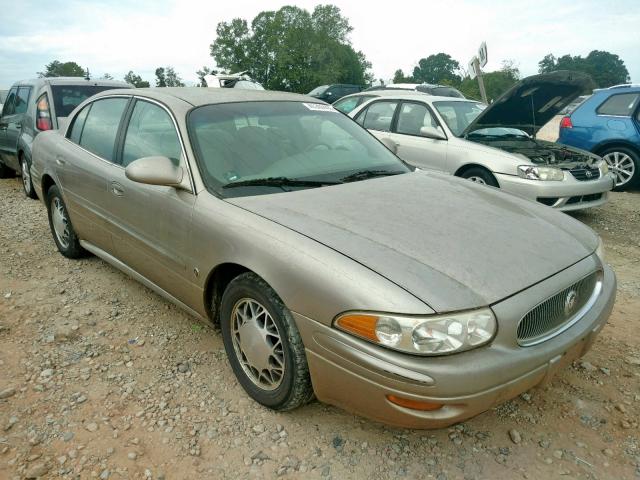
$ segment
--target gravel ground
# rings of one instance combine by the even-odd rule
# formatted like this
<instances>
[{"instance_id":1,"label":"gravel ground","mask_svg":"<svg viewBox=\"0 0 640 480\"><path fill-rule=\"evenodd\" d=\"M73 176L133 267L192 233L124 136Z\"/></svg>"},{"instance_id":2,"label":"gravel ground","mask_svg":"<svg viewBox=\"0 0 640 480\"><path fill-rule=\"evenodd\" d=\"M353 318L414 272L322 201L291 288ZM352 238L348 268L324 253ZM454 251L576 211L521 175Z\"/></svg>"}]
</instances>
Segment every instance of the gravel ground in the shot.
<instances>
[{"instance_id":1,"label":"gravel ground","mask_svg":"<svg viewBox=\"0 0 640 480\"><path fill-rule=\"evenodd\" d=\"M608 206L574 215L597 230L605 240L608 258L619 276L618 300L609 323L587 356L557 375L549 386L538 388L456 427L434 431L392 429L316 402L290 413L273 413L248 400L227 364L219 332L189 316L95 257L73 262L56 253L42 204L23 197L19 178L0 181L0 475L0 479L44 478L155 479L236 478L433 478L440 479L511 478L640 479L640 353L637 326L640 303L640 192L613 194Z\"/></svg>"}]
</instances>

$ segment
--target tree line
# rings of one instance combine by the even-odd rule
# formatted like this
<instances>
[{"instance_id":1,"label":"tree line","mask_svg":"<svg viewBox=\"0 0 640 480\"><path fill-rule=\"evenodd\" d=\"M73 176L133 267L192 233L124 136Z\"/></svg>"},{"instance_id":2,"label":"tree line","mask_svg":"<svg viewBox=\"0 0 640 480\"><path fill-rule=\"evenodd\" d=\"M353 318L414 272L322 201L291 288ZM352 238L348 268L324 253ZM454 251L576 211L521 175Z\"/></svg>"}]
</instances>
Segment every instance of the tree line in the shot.
<instances>
[{"instance_id":1,"label":"tree line","mask_svg":"<svg viewBox=\"0 0 640 480\"><path fill-rule=\"evenodd\" d=\"M238 18L217 23L216 38L210 46L210 54L216 66L205 66L196 72L200 86L205 86L204 76L210 73L234 73L245 71L267 89L306 93L319 85L337 83L371 85L374 81L370 64L363 52L355 50L348 39L353 28L335 5L318 5L311 11L293 6L285 6L276 11L263 11L250 21ZM395 70L393 83L427 83L449 85L457 88L470 98L480 98L477 81L471 78L458 61L446 53L440 52L420 59L410 74L405 75L402 69ZM599 88L629 82L629 73L622 59L610 52L594 50L585 57L568 55L557 57L549 53L538 64L540 73L566 69L589 73ZM515 61L505 60L500 69L483 73L488 99L496 99L520 79L520 73ZM56 60L47 65L40 76L88 76L89 72L75 62L61 62ZM155 87L184 86L183 81L171 65L155 69ZM137 87L149 87L150 83L130 70L122 79ZM106 72L99 78L112 79Z\"/></svg>"}]
</instances>

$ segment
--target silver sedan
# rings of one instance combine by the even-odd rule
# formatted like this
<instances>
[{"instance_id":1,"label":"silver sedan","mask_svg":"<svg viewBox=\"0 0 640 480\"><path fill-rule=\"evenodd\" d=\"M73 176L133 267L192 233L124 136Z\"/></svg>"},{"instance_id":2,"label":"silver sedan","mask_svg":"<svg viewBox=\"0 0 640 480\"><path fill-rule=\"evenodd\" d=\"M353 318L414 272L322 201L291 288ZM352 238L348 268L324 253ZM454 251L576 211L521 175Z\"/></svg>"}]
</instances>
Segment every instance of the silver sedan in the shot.
<instances>
[{"instance_id":1,"label":"silver sedan","mask_svg":"<svg viewBox=\"0 0 640 480\"><path fill-rule=\"evenodd\" d=\"M558 368L585 353L608 318L614 302L616 283L614 273L604 262L599 239L587 226L547 208L470 182L410 168L361 127L331 107L310 97L274 92L192 88L167 89L155 88L102 93L84 102L71 115L67 129L39 134L35 141L32 172L35 189L46 205L54 243L62 254L73 259L92 252L196 316L219 324L230 364L240 384L253 399L274 410L288 410L303 405L314 397L385 423L420 428L440 427L471 417L551 377Z\"/></svg>"}]
</instances>

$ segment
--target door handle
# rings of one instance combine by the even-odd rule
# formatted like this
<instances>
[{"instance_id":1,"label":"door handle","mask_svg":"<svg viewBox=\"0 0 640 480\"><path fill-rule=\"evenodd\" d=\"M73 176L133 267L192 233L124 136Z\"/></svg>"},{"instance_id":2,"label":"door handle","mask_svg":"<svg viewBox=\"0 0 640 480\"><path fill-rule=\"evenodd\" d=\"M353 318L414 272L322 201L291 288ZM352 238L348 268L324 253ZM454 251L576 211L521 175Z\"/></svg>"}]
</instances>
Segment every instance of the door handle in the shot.
<instances>
[{"instance_id":1,"label":"door handle","mask_svg":"<svg viewBox=\"0 0 640 480\"><path fill-rule=\"evenodd\" d=\"M55 159L57 164L59 165L63 165L67 162L66 161L63 156L57 154Z\"/></svg>"},{"instance_id":2,"label":"door handle","mask_svg":"<svg viewBox=\"0 0 640 480\"><path fill-rule=\"evenodd\" d=\"M124 189L120 183L116 182L112 182L111 185L111 192L116 196L123 196L124 194Z\"/></svg>"}]
</instances>

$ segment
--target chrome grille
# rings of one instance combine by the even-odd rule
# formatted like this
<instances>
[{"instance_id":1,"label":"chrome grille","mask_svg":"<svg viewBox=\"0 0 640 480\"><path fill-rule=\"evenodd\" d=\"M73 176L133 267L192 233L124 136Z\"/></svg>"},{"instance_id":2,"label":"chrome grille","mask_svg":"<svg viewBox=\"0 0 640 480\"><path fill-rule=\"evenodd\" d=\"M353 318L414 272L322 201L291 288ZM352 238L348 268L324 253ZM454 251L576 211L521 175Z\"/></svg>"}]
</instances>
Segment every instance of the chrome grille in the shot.
<instances>
[{"instance_id":1,"label":"chrome grille","mask_svg":"<svg viewBox=\"0 0 640 480\"><path fill-rule=\"evenodd\" d=\"M586 181L595 180L600 178L600 170L597 168L581 167L577 167L569 170L576 180L582 181Z\"/></svg>"},{"instance_id":2,"label":"chrome grille","mask_svg":"<svg viewBox=\"0 0 640 480\"><path fill-rule=\"evenodd\" d=\"M517 330L517 341L522 346L530 346L544 341L565 330L582 317L591 306L600 290L601 271L596 271L537 305L520 320Z\"/></svg>"}]
</instances>

